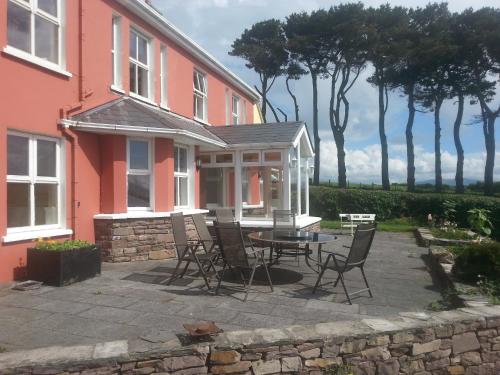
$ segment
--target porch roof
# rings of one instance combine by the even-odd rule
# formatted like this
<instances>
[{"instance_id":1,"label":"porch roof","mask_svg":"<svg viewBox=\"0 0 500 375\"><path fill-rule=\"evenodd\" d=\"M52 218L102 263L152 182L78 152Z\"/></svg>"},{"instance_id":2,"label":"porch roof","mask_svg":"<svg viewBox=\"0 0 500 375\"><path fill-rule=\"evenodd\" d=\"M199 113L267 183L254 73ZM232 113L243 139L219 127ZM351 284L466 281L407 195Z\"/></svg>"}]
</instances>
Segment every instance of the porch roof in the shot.
<instances>
[{"instance_id":1,"label":"porch roof","mask_svg":"<svg viewBox=\"0 0 500 375\"><path fill-rule=\"evenodd\" d=\"M221 147L226 147L226 143L208 130L205 126L195 121L160 109L151 105L144 104L127 97L123 97L113 101L73 116L68 120L62 120L63 124L80 130L97 132L112 133L134 133L138 135L178 135L187 137L198 141L204 143Z\"/></svg>"},{"instance_id":2,"label":"porch roof","mask_svg":"<svg viewBox=\"0 0 500 375\"><path fill-rule=\"evenodd\" d=\"M289 147L298 143L304 134L311 154L313 153L311 143L307 132L307 128L304 122L294 122L221 126L204 125L192 119L184 117L138 101L128 97L121 98L78 114L60 122L65 126L72 127L79 130L100 133L114 133L143 135L173 136L178 135L190 140L196 144L201 143L211 147L226 148L238 148Z\"/></svg>"}]
</instances>

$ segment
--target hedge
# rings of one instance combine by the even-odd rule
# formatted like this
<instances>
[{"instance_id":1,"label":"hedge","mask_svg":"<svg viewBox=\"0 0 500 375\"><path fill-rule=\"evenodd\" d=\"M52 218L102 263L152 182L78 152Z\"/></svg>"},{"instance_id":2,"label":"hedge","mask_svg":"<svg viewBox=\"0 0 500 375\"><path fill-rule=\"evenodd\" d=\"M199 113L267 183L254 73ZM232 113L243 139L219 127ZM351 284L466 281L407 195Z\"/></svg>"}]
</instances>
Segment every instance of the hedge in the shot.
<instances>
[{"instance_id":1,"label":"hedge","mask_svg":"<svg viewBox=\"0 0 500 375\"><path fill-rule=\"evenodd\" d=\"M492 237L500 240L500 198L469 195L464 195L429 193L412 193L396 191L366 190L354 189L349 190L319 186L310 186L310 215L319 216L326 220L339 220L339 213L375 213L378 220L384 220L405 217L425 221L429 213L435 216L443 215L443 201L455 201L457 213L457 224L462 227L467 227L467 211L473 208L483 208L491 211L490 218L494 226Z\"/></svg>"}]
</instances>

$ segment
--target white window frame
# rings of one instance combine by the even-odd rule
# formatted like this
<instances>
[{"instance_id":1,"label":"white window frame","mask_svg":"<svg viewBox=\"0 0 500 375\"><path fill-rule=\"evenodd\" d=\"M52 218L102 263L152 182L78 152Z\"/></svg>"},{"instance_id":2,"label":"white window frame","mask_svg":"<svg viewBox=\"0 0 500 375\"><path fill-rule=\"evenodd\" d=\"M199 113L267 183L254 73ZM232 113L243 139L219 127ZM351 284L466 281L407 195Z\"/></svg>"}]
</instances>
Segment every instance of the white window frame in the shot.
<instances>
[{"instance_id":1,"label":"white window frame","mask_svg":"<svg viewBox=\"0 0 500 375\"><path fill-rule=\"evenodd\" d=\"M57 0L57 17L54 16L38 8L38 0L7 0L7 7L9 2L21 7L29 11L31 16L30 23L30 51L28 52L8 44L8 32L6 28L6 46L2 51L6 53L56 72L71 78L72 74L66 71L65 44L65 0ZM58 29L57 63L50 61L35 54L36 47L35 42L35 23L36 15L56 25Z\"/></svg>"},{"instance_id":2,"label":"white window frame","mask_svg":"<svg viewBox=\"0 0 500 375\"><path fill-rule=\"evenodd\" d=\"M28 175L7 175L7 183L22 183L30 185L30 226L7 228L7 234L19 233L26 232L43 231L54 229L63 229L65 207L63 207L64 198L63 193L64 189L63 164L61 148L62 148L60 139L55 138L12 131L8 131L6 135L10 135L27 138L29 143L28 154ZM48 184L57 185L57 223L46 225L35 225L35 184ZM56 177L37 177L37 140L43 140L55 142L56 146Z\"/></svg>"},{"instance_id":3,"label":"white window frame","mask_svg":"<svg viewBox=\"0 0 500 375\"><path fill-rule=\"evenodd\" d=\"M164 108L168 109L168 51L166 46L162 45L160 49L160 106L164 107Z\"/></svg>"},{"instance_id":4,"label":"white window frame","mask_svg":"<svg viewBox=\"0 0 500 375\"><path fill-rule=\"evenodd\" d=\"M231 116L232 124L234 125L238 125L241 123L240 118L240 110L241 98L238 96L233 94L231 100L231 109L232 107Z\"/></svg>"},{"instance_id":5,"label":"white window frame","mask_svg":"<svg viewBox=\"0 0 500 375\"><path fill-rule=\"evenodd\" d=\"M130 49L128 54L129 56L129 70L130 68L130 64L134 64L136 71L136 79L135 86L137 92L133 92L131 88L130 81L131 78L129 76L129 88L130 96L150 102L153 101L154 95L154 83L153 76L154 78L153 63L153 41L151 37L140 31L136 27L131 27L129 33L130 38L134 33L137 38L136 43L136 48L137 54L139 50L138 45L138 41L140 37L145 40L147 44L147 64L142 63L137 59L130 56ZM139 81L138 67L144 68L147 72L147 79L148 85L147 96L142 95L138 93Z\"/></svg>"},{"instance_id":6,"label":"white window frame","mask_svg":"<svg viewBox=\"0 0 500 375\"><path fill-rule=\"evenodd\" d=\"M194 190L191 187L193 179L191 175L192 167L193 152L191 147L185 145L179 144L174 144L174 183L176 186L173 191L178 193L174 197L174 209L176 210L190 208L193 201ZM186 149L186 172L175 171L175 149ZM180 178L187 179L187 193L187 205L177 205L178 202L180 202L180 188L179 180ZM176 164L179 166L179 162ZM179 153L176 154L179 155Z\"/></svg>"},{"instance_id":7,"label":"white window frame","mask_svg":"<svg viewBox=\"0 0 500 375\"><path fill-rule=\"evenodd\" d=\"M143 138L131 137L127 137L127 164L126 183L126 187L127 211L152 211L154 204L154 191L153 160L153 143L151 139ZM129 207L128 202L129 189L128 182L128 175L149 175L149 206L143 207ZM139 141L148 143L148 170L142 169L130 169L130 141Z\"/></svg>"},{"instance_id":8,"label":"white window frame","mask_svg":"<svg viewBox=\"0 0 500 375\"><path fill-rule=\"evenodd\" d=\"M123 90L122 67L122 39L121 16L113 14L112 19L112 47L111 51L112 59L112 88L118 90Z\"/></svg>"},{"instance_id":9,"label":"white window frame","mask_svg":"<svg viewBox=\"0 0 500 375\"><path fill-rule=\"evenodd\" d=\"M203 122L207 122L208 116L208 82L207 75L198 69L194 69L193 79L193 89L194 97L193 95L194 113L194 118ZM197 108L196 101L197 99L201 99L203 104L203 110L202 117L198 116L201 115L197 112ZM196 87L201 87L200 80L202 80L204 89L205 87L205 92Z\"/></svg>"}]
</instances>

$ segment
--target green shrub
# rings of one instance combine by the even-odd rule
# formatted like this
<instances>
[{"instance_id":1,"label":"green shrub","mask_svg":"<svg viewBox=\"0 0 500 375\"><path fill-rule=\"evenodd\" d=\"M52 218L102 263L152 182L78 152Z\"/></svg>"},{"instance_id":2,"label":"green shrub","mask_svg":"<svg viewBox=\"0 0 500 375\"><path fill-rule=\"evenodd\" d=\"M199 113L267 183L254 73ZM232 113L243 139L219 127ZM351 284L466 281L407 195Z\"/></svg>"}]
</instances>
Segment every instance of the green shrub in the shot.
<instances>
[{"instance_id":1,"label":"green shrub","mask_svg":"<svg viewBox=\"0 0 500 375\"><path fill-rule=\"evenodd\" d=\"M429 213L436 217L445 217L445 213L453 201L454 214L457 226L464 228L468 227L468 211L476 208L489 210L493 226L492 237L500 241L500 199L495 197L486 197L475 195L440 194L434 193L411 193L399 191L388 191L353 189L348 190L322 186L310 186L310 209L311 215L319 216L327 220L338 220L338 213L373 213L377 215L377 220L383 220L406 217L425 223Z\"/></svg>"},{"instance_id":2,"label":"green shrub","mask_svg":"<svg viewBox=\"0 0 500 375\"><path fill-rule=\"evenodd\" d=\"M455 263L453 269L453 273L461 280L467 282L476 282L484 278L491 281L500 280L500 243L494 242L483 242L485 243L473 244L465 246L459 251L456 251Z\"/></svg>"},{"instance_id":3,"label":"green shrub","mask_svg":"<svg viewBox=\"0 0 500 375\"><path fill-rule=\"evenodd\" d=\"M93 246L90 242L86 241L78 240L67 240L63 242L52 240L46 240L41 239L37 240L34 249L42 250L65 251L77 248L84 248L88 247Z\"/></svg>"}]
</instances>

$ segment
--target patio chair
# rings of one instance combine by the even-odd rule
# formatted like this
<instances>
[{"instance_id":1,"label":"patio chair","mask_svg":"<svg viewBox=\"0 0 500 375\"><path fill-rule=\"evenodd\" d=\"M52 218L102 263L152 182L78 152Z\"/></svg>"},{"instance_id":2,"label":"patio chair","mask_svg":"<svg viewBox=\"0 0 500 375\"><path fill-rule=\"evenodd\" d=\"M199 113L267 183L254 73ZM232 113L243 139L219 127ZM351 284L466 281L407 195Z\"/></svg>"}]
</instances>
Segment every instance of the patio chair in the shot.
<instances>
[{"instance_id":1,"label":"patio chair","mask_svg":"<svg viewBox=\"0 0 500 375\"><path fill-rule=\"evenodd\" d=\"M215 222L214 225L218 241L224 261L224 265L220 276L218 282L216 293L217 294L220 288L227 266L238 271L246 291L244 301L246 301L253 282L256 269L259 265L264 268L271 290L273 292L273 287L269 272L263 255L265 249L256 249L252 246L246 247L239 222L229 223L219 223ZM252 270L247 284L246 282L244 271Z\"/></svg>"},{"instance_id":2,"label":"patio chair","mask_svg":"<svg viewBox=\"0 0 500 375\"><path fill-rule=\"evenodd\" d=\"M215 210L216 214L216 221L219 223L232 223L236 221L233 212L234 211L230 208L218 208Z\"/></svg>"},{"instance_id":3,"label":"patio chair","mask_svg":"<svg viewBox=\"0 0 500 375\"><path fill-rule=\"evenodd\" d=\"M273 230L276 232L293 232L297 230L296 225L296 213L291 210L273 210ZM295 256L297 259L297 263L299 263L299 255L300 247L297 245L291 245L285 246L287 245L280 245L275 248L277 257L278 258L282 256ZM272 250L270 260L272 261Z\"/></svg>"},{"instance_id":4,"label":"patio chair","mask_svg":"<svg viewBox=\"0 0 500 375\"><path fill-rule=\"evenodd\" d=\"M335 253L329 253L325 262L321 266L321 270L312 292L315 293L326 270L333 270L339 274L334 284L335 288L340 280L349 304L352 304L351 300L351 296L367 291L372 298L373 296L363 268L372 244L377 225L375 222L370 224L359 224L356 229L352 243L350 247L345 246L351 250L347 256ZM345 284L344 274L355 268L359 268L367 288L365 288L349 294Z\"/></svg>"},{"instance_id":5,"label":"patio chair","mask_svg":"<svg viewBox=\"0 0 500 375\"><path fill-rule=\"evenodd\" d=\"M168 286L177 277L182 278L186 272L189 266L192 262L196 263L208 289L210 289L209 281L207 275L208 270L212 268L216 271L213 261L216 256L216 252L208 253L196 253L201 244L199 243L189 243L187 236L184 215L181 213L173 213L171 216L172 226L172 230L174 238L177 255L177 265L172 275L167 282ZM186 263L182 272L178 276L178 273L180 266L184 261ZM203 268L206 264L208 269Z\"/></svg>"},{"instance_id":6,"label":"patio chair","mask_svg":"<svg viewBox=\"0 0 500 375\"><path fill-rule=\"evenodd\" d=\"M206 223L204 215L200 214L193 214L192 219L197 232L200 243L204 250L206 254L214 253L215 255L214 263L216 263L220 257L220 255L217 242L215 237L211 235L211 234Z\"/></svg>"}]
</instances>

